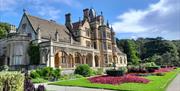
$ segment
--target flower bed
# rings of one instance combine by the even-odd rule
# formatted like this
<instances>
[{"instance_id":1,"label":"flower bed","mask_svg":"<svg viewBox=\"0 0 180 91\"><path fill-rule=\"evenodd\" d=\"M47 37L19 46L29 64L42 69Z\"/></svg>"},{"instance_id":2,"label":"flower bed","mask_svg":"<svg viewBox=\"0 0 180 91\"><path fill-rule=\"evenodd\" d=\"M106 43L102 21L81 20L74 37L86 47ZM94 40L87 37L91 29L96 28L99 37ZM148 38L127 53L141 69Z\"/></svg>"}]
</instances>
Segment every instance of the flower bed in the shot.
<instances>
[{"instance_id":1,"label":"flower bed","mask_svg":"<svg viewBox=\"0 0 180 91\"><path fill-rule=\"evenodd\" d=\"M111 76L103 76L93 77L88 79L91 83L95 83L106 84L113 84L114 85L123 83L127 83L131 82L134 83L144 83L145 84L149 82L149 80L141 77L128 75L124 75L126 76L115 77Z\"/></svg>"},{"instance_id":2,"label":"flower bed","mask_svg":"<svg viewBox=\"0 0 180 91\"><path fill-rule=\"evenodd\" d=\"M157 70L156 69L154 73L167 72L169 72L173 70L175 68L172 67L170 68L161 68Z\"/></svg>"}]
</instances>

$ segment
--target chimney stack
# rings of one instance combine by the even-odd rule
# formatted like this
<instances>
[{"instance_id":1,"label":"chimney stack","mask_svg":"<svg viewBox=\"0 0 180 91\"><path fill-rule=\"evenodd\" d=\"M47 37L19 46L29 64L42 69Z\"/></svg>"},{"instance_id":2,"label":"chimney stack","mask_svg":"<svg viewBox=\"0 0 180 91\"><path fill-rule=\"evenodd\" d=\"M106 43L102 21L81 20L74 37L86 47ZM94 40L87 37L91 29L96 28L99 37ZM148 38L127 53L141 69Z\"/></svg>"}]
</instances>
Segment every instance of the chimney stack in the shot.
<instances>
[{"instance_id":1,"label":"chimney stack","mask_svg":"<svg viewBox=\"0 0 180 91\"><path fill-rule=\"evenodd\" d=\"M71 15L72 14L68 13L66 14L65 15L65 24L67 28L71 30L73 28L71 20Z\"/></svg>"},{"instance_id":2,"label":"chimney stack","mask_svg":"<svg viewBox=\"0 0 180 91\"><path fill-rule=\"evenodd\" d=\"M83 10L84 15L84 19L89 19L89 9L87 8Z\"/></svg>"}]
</instances>

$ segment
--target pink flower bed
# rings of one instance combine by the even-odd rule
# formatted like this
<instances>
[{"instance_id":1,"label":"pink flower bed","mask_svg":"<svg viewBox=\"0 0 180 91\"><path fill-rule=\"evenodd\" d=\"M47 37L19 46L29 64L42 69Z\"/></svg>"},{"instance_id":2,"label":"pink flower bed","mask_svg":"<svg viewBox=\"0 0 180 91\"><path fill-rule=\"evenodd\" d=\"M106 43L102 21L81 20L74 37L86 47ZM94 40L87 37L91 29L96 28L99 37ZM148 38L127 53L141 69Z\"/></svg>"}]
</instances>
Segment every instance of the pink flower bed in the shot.
<instances>
[{"instance_id":1,"label":"pink flower bed","mask_svg":"<svg viewBox=\"0 0 180 91\"><path fill-rule=\"evenodd\" d=\"M154 73L158 73L165 72L169 72L173 70L175 68L171 67L172 68L161 68L157 70L156 69Z\"/></svg>"},{"instance_id":2,"label":"pink flower bed","mask_svg":"<svg viewBox=\"0 0 180 91\"><path fill-rule=\"evenodd\" d=\"M137 83L144 83L145 84L149 82L149 80L141 77L128 75L124 75L126 76L117 77L107 76L103 76L93 77L88 79L91 83L95 83L106 84L113 84L114 85L124 83L130 83L128 82Z\"/></svg>"}]
</instances>

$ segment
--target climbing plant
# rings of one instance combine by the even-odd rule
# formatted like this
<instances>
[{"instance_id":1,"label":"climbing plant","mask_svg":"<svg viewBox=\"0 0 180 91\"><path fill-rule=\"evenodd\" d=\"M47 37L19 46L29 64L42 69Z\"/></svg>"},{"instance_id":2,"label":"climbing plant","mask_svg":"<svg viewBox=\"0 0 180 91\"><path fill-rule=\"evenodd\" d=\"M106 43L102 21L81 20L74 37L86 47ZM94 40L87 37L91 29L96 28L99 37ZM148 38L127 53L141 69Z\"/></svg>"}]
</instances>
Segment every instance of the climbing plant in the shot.
<instances>
[{"instance_id":1,"label":"climbing plant","mask_svg":"<svg viewBox=\"0 0 180 91\"><path fill-rule=\"evenodd\" d=\"M40 62L40 54L39 45L38 45L31 43L30 43L28 51L28 54L30 58L30 64L33 65L38 65Z\"/></svg>"}]
</instances>

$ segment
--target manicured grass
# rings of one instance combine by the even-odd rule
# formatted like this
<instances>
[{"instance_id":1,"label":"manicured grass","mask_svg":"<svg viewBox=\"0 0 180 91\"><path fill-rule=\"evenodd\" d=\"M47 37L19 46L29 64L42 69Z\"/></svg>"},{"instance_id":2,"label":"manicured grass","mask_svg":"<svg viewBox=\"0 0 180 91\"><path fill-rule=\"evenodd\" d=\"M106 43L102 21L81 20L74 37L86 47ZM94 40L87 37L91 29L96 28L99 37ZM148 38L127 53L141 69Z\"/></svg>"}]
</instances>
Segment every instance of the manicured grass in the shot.
<instances>
[{"instance_id":1,"label":"manicured grass","mask_svg":"<svg viewBox=\"0 0 180 91\"><path fill-rule=\"evenodd\" d=\"M52 85L70 86L76 86L92 88L100 88L116 90L123 91L164 91L167 86L171 81L172 79L176 77L176 76L180 71L180 69L177 69L170 72L167 72L165 76L149 76L144 78L146 78L150 80L151 80L148 84L134 83L126 83L118 85L103 84L99 84L91 83L85 78L74 80L60 81L62 82L49 83Z\"/></svg>"}]
</instances>

